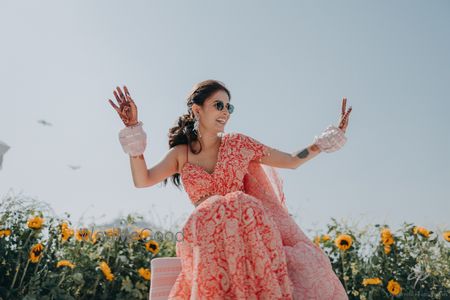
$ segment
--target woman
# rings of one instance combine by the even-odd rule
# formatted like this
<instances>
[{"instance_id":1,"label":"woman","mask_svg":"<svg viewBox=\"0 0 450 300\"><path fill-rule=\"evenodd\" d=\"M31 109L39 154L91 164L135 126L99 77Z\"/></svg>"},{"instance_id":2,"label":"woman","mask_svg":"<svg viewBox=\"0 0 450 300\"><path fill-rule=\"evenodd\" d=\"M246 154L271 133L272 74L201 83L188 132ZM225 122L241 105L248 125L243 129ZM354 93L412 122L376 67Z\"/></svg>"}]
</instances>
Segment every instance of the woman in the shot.
<instances>
[{"instance_id":1,"label":"woman","mask_svg":"<svg viewBox=\"0 0 450 300\"><path fill-rule=\"evenodd\" d=\"M306 237L287 211L281 181L274 168L286 168L295 169L323 151L332 152L343 146L346 141L344 134L347 127L351 107L346 111L346 98L343 99L340 123L338 127L330 126L320 135L314 138L314 143L300 151L290 154L265 145L243 133L224 133L224 128L235 108L230 102L230 92L221 81L207 80L195 85L187 99L188 112L180 117L177 124L169 130L169 150L163 159L148 170L143 155L146 145L146 134L138 118L136 105L124 85L124 94L118 86L114 94L119 106L109 100L126 126L118 136L125 152L129 155L135 187L149 187L163 181L165 185L170 175L175 186L180 187L180 179L195 208L183 227L183 241L177 242L176 251L182 262L182 269L170 293L168 299L348 299L344 288L332 269L330 261L323 251Z\"/></svg>"}]
</instances>

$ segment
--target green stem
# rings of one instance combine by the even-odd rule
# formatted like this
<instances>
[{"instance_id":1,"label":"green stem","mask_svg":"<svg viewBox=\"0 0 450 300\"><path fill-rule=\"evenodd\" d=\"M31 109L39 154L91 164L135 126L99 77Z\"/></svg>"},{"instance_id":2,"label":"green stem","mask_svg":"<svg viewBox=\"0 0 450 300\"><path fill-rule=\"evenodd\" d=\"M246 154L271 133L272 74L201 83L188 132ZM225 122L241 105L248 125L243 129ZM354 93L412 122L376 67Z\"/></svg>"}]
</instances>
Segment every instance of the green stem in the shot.
<instances>
[{"instance_id":1,"label":"green stem","mask_svg":"<svg viewBox=\"0 0 450 300\"><path fill-rule=\"evenodd\" d=\"M15 284L20 267L21 263L22 254L23 254L21 250L21 253L20 251L19 255L16 267L16 272L14 276L13 280L11 284L10 289L13 289L14 284ZM23 247L22 248L23 251L24 247L25 249L31 236L33 232L31 229L30 232L25 242Z\"/></svg>"},{"instance_id":2,"label":"green stem","mask_svg":"<svg viewBox=\"0 0 450 300\"><path fill-rule=\"evenodd\" d=\"M97 274L96 280L93 287L93 294L92 298L95 299L96 291L97 293L97 288L100 278L99 274L98 276Z\"/></svg>"},{"instance_id":3,"label":"green stem","mask_svg":"<svg viewBox=\"0 0 450 300\"><path fill-rule=\"evenodd\" d=\"M64 280L67 273L68 272L64 272L62 278L57 285L58 288L62 283Z\"/></svg>"},{"instance_id":4,"label":"green stem","mask_svg":"<svg viewBox=\"0 0 450 300\"><path fill-rule=\"evenodd\" d=\"M341 260L342 270L344 285L346 291L348 291L347 282L346 284L345 275L344 262L344 258L345 252L343 251L341 251Z\"/></svg>"},{"instance_id":5,"label":"green stem","mask_svg":"<svg viewBox=\"0 0 450 300\"><path fill-rule=\"evenodd\" d=\"M26 274L26 272L30 262L30 259L28 259L26 265L24 269L23 274L20 281L18 288L20 289L21 286L23 282L23 280Z\"/></svg>"},{"instance_id":6,"label":"green stem","mask_svg":"<svg viewBox=\"0 0 450 300\"><path fill-rule=\"evenodd\" d=\"M78 296L79 295L81 290L84 286L84 284L82 284L75 292L75 296Z\"/></svg>"}]
</instances>

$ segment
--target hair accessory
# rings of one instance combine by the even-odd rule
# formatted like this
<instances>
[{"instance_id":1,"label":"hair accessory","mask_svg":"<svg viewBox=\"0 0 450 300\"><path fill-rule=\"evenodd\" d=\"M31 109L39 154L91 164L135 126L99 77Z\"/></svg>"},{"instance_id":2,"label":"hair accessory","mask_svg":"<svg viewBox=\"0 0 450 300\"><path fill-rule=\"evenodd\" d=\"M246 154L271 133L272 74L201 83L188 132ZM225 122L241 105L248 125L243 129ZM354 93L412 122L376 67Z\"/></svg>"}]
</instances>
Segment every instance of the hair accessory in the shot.
<instances>
[{"instance_id":1,"label":"hair accessory","mask_svg":"<svg viewBox=\"0 0 450 300\"><path fill-rule=\"evenodd\" d=\"M323 151L328 153L336 151L343 147L347 140L347 139L343 130L333 125L329 125L319 136L314 136L314 143Z\"/></svg>"},{"instance_id":2,"label":"hair accessory","mask_svg":"<svg viewBox=\"0 0 450 300\"><path fill-rule=\"evenodd\" d=\"M147 135L143 128L143 122L139 122L132 126L128 126L119 131L119 140L125 153L129 154L131 156L137 156L143 154L145 150L147 143Z\"/></svg>"}]
</instances>

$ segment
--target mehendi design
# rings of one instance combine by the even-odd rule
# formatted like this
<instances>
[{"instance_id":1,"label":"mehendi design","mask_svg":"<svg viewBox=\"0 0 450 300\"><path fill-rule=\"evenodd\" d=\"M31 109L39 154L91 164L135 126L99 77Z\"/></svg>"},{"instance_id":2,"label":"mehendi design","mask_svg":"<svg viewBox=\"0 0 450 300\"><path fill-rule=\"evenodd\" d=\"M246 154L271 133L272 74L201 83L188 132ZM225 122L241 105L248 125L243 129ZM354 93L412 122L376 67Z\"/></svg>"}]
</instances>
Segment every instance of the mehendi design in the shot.
<instances>
[{"instance_id":1,"label":"mehendi design","mask_svg":"<svg viewBox=\"0 0 450 300\"><path fill-rule=\"evenodd\" d=\"M315 152L320 150L320 148L315 144L313 144L310 148L311 150Z\"/></svg>"}]
</instances>

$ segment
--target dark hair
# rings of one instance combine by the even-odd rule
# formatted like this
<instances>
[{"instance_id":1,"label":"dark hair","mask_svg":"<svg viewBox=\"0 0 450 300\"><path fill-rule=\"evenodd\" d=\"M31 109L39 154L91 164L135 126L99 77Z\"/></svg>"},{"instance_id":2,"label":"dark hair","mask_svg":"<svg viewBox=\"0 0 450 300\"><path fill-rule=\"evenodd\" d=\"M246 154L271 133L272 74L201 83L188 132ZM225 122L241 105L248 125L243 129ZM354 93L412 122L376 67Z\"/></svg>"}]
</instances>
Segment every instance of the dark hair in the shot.
<instances>
[{"instance_id":1,"label":"dark hair","mask_svg":"<svg viewBox=\"0 0 450 300\"><path fill-rule=\"evenodd\" d=\"M195 117L192 109L192 105L195 104L202 106L206 99L216 92L222 90L226 92L231 101L231 96L229 91L222 82L215 80L206 80L196 84L188 95L187 100L187 105L188 111L177 119L175 126L169 129L169 149L181 144L187 144L191 151L196 154L200 153L202 149L200 144L200 148L196 153L191 145L198 140L197 136L193 129L194 127ZM180 174L177 173L171 176L171 180L176 187L180 189ZM165 186L167 183L168 179L167 178L162 182Z\"/></svg>"}]
</instances>

